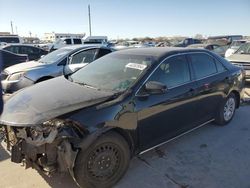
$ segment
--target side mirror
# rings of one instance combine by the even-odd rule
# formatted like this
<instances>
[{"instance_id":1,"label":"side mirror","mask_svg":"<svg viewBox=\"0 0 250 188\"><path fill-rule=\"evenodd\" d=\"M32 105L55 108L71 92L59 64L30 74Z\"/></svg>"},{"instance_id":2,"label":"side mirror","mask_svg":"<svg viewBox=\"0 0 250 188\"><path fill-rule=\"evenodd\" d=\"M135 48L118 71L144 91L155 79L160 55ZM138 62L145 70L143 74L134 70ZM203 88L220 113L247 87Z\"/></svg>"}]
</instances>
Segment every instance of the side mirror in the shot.
<instances>
[{"instance_id":1,"label":"side mirror","mask_svg":"<svg viewBox=\"0 0 250 188\"><path fill-rule=\"evenodd\" d=\"M166 92L167 90L167 86L164 84L160 82L154 81L150 81L146 83L145 86L145 90L150 94L162 94Z\"/></svg>"},{"instance_id":2,"label":"side mirror","mask_svg":"<svg viewBox=\"0 0 250 188\"><path fill-rule=\"evenodd\" d=\"M67 58L64 58L59 64L58 62L58 66L65 66L67 63Z\"/></svg>"}]
</instances>

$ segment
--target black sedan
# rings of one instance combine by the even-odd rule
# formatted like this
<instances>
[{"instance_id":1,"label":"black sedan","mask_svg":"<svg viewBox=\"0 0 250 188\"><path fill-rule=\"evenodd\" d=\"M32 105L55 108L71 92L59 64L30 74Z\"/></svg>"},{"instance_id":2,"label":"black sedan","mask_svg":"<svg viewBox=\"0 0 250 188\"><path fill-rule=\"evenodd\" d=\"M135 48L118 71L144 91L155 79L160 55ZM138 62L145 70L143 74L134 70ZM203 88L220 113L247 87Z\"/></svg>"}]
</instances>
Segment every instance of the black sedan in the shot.
<instances>
[{"instance_id":1,"label":"black sedan","mask_svg":"<svg viewBox=\"0 0 250 188\"><path fill-rule=\"evenodd\" d=\"M20 63L28 61L28 56L23 54L16 54L5 50L1 50L0 48L0 54L2 66L3 70L4 69L10 66Z\"/></svg>"},{"instance_id":2,"label":"black sedan","mask_svg":"<svg viewBox=\"0 0 250 188\"><path fill-rule=\"evenodd\" d=\"M244 80L242 69L229 63L224 59L209 51L200 49L166 48L141 48L118 51L105 56L93 62L70 76L63 76L34 85L17 93L7 101L0 122L8 130L7 143L12 149L12 161L18 163L23 161L28 164L48 173L56 171L63 172L69 172L76 182L82 187L109 187L115 184L124 174L128 168L130 157L145 152L206 124L213 121L220 125L226 125L232 120L235 110L239 107Z\"/></svg>"},{"instance_id":3,"label":"black sedan","mask_svg":"<svg viewBox=\"0 0 250 188\"><path fill-rule=\"evenodd\" d=\"M9 51L13 53L20 54L24 54L28 55L28 57L30 61L32 60L36 60L41 58L41 56L45 55L49 52L42 49L31 45L23 44L12 44L10 45L4 46L3 48L4 50Z\"/></svg>"}]
</instances>

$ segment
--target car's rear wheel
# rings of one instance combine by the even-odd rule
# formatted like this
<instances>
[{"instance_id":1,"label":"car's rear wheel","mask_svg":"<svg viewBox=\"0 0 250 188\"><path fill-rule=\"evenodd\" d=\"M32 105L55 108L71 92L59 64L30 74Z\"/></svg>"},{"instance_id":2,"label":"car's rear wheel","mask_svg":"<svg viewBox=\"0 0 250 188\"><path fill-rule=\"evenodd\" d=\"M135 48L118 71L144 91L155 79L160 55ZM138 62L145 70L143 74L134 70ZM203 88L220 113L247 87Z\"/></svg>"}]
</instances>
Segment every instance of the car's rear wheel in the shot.
<instances>
[{"instance_id":1,"label":"car's rear wheel","mask_svg":"<svg viewBox=\"0 0 250 188\"><path fill-rule=\"evenodd\" d=\"M228 97L223 101L219 108L219 111L217 112L217 116L215 120L215 122L219 125L225 125L229 123L232 119L235 113L236 106L237 102L234 93L230 93Z\"/></svg>"},{"instance_id":2,"label":"car's rear wheel","mask_svg":"<svg viewBox=\"0 0 250 188\"><path fill-rule=\"evenodd\" d=\"M77 157L75 164L74 171L76 180L79 185L84 188L96 187L100 187L104 188L112 186L120 180L120 179L125 173L128 167L130 158L130 152L129 147L127 143L123 137L118 134L114 132L109 133L105 134L96 140L88 149L84 151L80 151Z\"/></svg>"}]
</instances>

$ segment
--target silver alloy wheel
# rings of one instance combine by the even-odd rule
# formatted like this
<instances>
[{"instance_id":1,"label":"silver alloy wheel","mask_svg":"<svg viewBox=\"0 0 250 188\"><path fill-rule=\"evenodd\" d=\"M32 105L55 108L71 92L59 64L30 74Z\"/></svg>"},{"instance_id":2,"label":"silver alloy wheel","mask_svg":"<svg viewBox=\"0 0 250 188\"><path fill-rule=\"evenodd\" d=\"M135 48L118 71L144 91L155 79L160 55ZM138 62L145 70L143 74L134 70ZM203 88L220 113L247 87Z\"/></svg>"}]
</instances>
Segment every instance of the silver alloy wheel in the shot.
<instances>
[{"instance_id":1,"label":"silver alloy wheel","mask_svg":"<svg viewBox=\"0 0 250 188\"><path fill-rule=\"evenodd\" d=\"M234 113L235 109L235 99L232 97L230 97L227 101L224 107L224 119L225 121L229 121L232 117Z\"/></svg>"}]
</instances>

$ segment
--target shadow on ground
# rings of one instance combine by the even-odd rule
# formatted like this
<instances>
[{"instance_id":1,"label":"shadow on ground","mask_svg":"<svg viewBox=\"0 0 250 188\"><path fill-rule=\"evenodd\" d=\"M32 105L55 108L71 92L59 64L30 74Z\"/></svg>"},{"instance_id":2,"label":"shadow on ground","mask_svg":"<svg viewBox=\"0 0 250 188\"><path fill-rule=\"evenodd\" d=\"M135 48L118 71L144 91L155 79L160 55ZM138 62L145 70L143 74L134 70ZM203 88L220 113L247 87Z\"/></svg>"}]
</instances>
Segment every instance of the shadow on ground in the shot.
<instances>
[{"instance_id":1,"label":"shadow on ground","mask_svg":"<svg viewBox=\"0 0 250 188\"><path fill-rule=\"evenodd\" d=\"M60 173L54 174L54 175L50 177L41 172L38 173L42 176L42 177L48 184L50 187L55 188L78 188L78 187L72 178L69 174L58 174Z\"/></svg>"}]
</instances>

